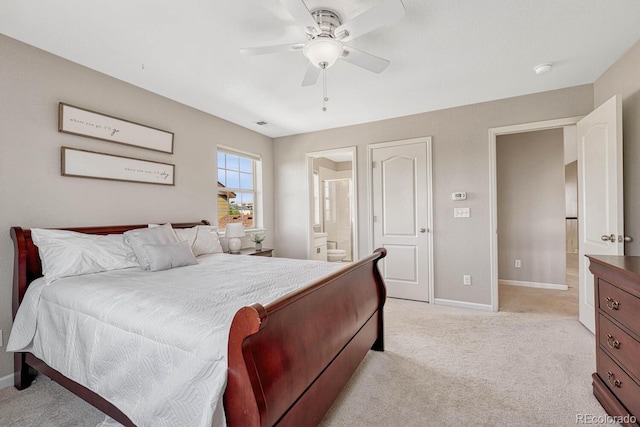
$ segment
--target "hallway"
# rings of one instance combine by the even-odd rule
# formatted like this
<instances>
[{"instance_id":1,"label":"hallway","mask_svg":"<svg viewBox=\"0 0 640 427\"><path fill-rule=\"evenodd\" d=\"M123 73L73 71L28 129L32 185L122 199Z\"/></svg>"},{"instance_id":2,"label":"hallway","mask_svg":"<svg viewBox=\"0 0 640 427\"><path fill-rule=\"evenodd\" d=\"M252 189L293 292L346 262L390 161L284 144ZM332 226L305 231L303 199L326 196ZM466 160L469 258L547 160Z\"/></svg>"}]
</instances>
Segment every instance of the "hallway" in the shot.
<instances>
[{"instance_id":1,"label":"hallway","mask_svg":"<svg viewBox=\"0 0 640 427\"><path fill-rule=\"evenodd\" d=\"M565 291L505 285L499 285L499 310L508 312L523 313L531 312L542 313L551 313L571 317L578 318L578 253L566 253L566 283L569 289Z\"/></svg>"}]
</instances>

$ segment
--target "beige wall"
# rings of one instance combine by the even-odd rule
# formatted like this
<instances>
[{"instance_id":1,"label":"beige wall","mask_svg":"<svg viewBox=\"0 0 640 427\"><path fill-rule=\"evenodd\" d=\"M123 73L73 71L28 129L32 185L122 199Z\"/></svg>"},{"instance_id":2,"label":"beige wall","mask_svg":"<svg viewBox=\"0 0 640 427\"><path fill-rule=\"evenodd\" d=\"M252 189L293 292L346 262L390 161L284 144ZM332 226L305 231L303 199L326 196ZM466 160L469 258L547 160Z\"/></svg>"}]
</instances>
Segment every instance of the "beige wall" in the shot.
<instances>
[{"instance_id":1,"label":"beige wall","mask_svg":"<svg viewBox=\"0 0 640 427\"><path fill-rule=\"evenodd\" d=\"M273 224L273 180L272 139L109 77L0 35L0 128L2 132L0 149L0 327L4 332L5 344L10 331L13 260L13 248L9 233L10 226L41 227L123 224L173 221L216 220L216 144L222 144L261 155L263 160L265 210L264 220L269 238L264 244L271 247ZM57 132L57 105L61 101L173 132L175 136L175 147L173 155L70 135ZM176 187L65 177L60 176L60 149L61 145L176 164ZM0 379L13 371L13 358L2 347L0 351Z\"/></svg>"},{"instance_id":2,"label":"beige wall","mask_svg":"<svg viewBox=\"0 0 640 427\"><path fill-rule=\"evenodd\" d=\"M433 136L434 252L435 298L487 305L491 305L490 276L490 202L489 128L589 114L593 107L593 93L591 84L577 87L495 101L324 131L275 139L274 148L275 167L274 182L278 198L275 203L276 236L280 256L304 258L306 254L306 213L291 209L291 201L306 200L305 167L305 152L357 146L359 237L360 257L370 250L367 190L368 181L367 144L426 136ZM462 224L454 219L451 195L455 191L466 191L468 195L466 206L470 207L471 217ZM469 287L462 284L462 273L473 275L473 285Z\"/></svg>"},{"instance_id":3,"label":"beige wall","mask_svg":"<svg viewBox=\"0 0 640 427\"><path fill-rule=\"evenodd\" d=\"M496 144L497 172L498 236L498 259L499 279L517 281L562 285L566 284L565 257L565 214L564 133L562 128L548 130L498 136ZM521 268L515 268L515 259L521 260Z\"/></svg>"},{"instance_id":4,"label":"beige wall","mask_svg":"<svg viewBox=\"0 0 640 427\"><path fill-rule=\"evenodd\" d=\"M625 234L633 237L634 241L625 245L625 254L630 255L640 255L640 217L638 213L640 209L640 193L638 189L640 181L640 40L619 60L594 83L594 106L598 106L614 95L618 94L622 96L623 119L624 163L624 192L625 214Z\"/></svg>"}]
</instances>

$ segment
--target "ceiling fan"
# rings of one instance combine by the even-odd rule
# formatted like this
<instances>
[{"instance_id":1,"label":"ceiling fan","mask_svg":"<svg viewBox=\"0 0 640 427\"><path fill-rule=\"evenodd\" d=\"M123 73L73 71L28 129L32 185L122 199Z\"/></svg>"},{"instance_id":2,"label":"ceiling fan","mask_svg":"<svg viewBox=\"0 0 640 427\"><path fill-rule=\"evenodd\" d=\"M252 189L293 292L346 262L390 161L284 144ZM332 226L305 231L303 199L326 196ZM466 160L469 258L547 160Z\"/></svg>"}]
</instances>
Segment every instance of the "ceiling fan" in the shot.
<instances>
[{"instance_id":1,"label":"ceiling fan","mask_svg":"<svg viewBox=\"0 0 640 427\"><path fill-rule=\"evenodd\" d=\"M381 73L389 65L389 61L371 54L343 44L380 27L394 22L404 16L405 10L402 0L383 0L364 12L345 22L341 18L337 13L327 8L320 8L309 11L303 0L279 0L299 24L304 27L308 41L297 43L245 48L240 51L248 55L258 55L285 52L296 52L301 51L310 61L302 82L302 86L310 86L317 82L321 72L332 66L339 58L374 73Z\"/></svg>"}]
</instances>

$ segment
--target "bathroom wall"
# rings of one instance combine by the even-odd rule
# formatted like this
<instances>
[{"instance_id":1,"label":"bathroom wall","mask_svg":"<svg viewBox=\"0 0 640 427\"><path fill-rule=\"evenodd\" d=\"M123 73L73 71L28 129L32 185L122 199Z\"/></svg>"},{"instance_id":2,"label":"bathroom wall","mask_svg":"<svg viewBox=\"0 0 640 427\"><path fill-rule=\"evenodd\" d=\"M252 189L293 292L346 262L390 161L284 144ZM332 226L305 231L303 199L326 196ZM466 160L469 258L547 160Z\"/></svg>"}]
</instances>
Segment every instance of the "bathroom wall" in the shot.
<instances>
[{"instance_id":1,"label":"bathroom wall","mask_svg":"<svg viewBox=\"0 0 640 427\"><path fill-rule=\"evenodd\" d=\"M314 162L314 170L317 170L320 182L320 191L322 226L322 231L327 232L328 249L334 248L346 250L348 254L344 261L353 261L352 230L351 196L353 192L352 185L352 165L350 161L340 162L335 162L325 158L316 158ZM326 181L331 182L325 187ZM330 188L328 194L326 188ZM329 215L327 209L331 210ZM325 200L326 196L330 200Z\"/></svg>"},{"instance_id":2,"label":"bathroom wall","mask_svg":"<svg viewBox=\"0 0 640 427\"><path fill-rule=\"evenodd\" d=\"M327 234L327 249L341 249L346 251L348 255L344 260L347 261L352 261L352 240L351 242L352 228L351 199L352 189L352 178L342 178L340 179L329 179L324 181L323 190L324 188L325 202L324 230Z\"/></svg>"}]
</instances>

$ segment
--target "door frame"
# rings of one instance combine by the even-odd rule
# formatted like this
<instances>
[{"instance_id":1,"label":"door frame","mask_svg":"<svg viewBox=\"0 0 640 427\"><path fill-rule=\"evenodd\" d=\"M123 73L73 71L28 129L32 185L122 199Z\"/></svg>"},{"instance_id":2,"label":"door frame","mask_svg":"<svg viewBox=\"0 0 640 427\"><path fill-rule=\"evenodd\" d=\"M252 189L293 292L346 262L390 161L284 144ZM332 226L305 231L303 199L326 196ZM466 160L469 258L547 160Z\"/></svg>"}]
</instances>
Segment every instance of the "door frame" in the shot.
<instances>
[{"instance_id":1,"label":"door frame","mask_svg":"<svg viewBox=\"0 0 640 427\"><path fill-rule=\"evenodd\" d=\"M489 128L489 153L490 175L489 197L490 223L490 271L491 293L491 311L495 312L499 311L498 263L497 208L497 168L496 145L498 136L503 135L545 130L565 127L574 125L585 116L573 117L505 126L501 127Z\"/></svg>"},{"instance_id":2,"label":"door frame","mask_svg":"<svg viewBox=\"0 0 640 427\"><path fill-rule=\"evenodd\" d=\"M433 232L433 203L432 142L432 136L421 137L401 140L397 140L368 144L367 149L367 217L369 221L368 234L370 236L368 240L368 253L373 252L374 236L373 211L374 213L373 198L373 150L377 148L383 148L422 143L426 143L427 191L427 216L426 220L427 228L427 239L428 257L427 261L428 271L427 277L428 283L428 303L434 303L434 275Z\"/></svg>"}]
</instances>

